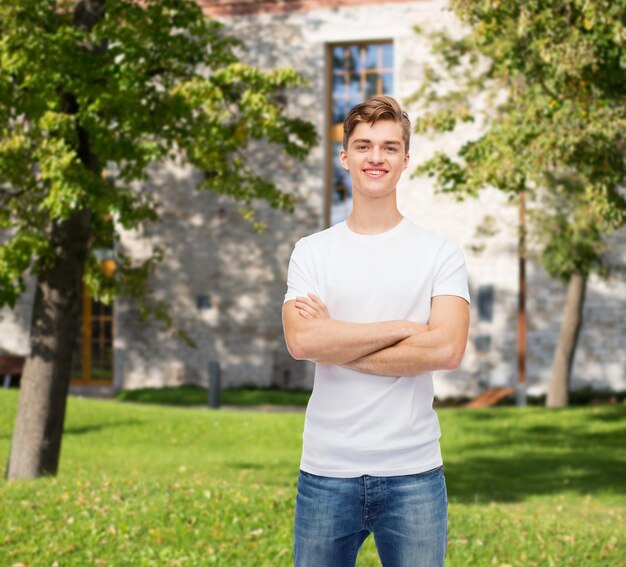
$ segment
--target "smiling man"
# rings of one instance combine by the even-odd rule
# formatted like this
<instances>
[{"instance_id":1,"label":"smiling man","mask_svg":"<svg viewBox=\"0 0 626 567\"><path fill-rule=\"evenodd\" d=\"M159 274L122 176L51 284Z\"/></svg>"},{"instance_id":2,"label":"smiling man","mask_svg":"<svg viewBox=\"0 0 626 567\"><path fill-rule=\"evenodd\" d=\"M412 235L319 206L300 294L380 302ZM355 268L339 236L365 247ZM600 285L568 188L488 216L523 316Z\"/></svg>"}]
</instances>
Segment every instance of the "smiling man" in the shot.
<instances>
[{"instance_id":1,"label":"smiling man","mask_svg":"<svg viewBox=\"0 0 626 567\"><path fill-rule=\"evenodd\" d=\"M459 248L448 238L420 228L402 216L396 205L396 186L409 161L410 121L393 98L380 95L353 108L346 118L341 163L352 177L353 209L346 221L298 241L289 263L288 288L283 306L283 323L287 347L294 358L316 361L314 388L306 413L294 529L294 558L296 567L349 567L355 565L357 553L366 537L373 532L382 564L391 567L443 566L447 541L447 498L439 443L440 431L433 404L432 370L457 368L466 347L469 323L469 296L464 258Z\"/></svg>"}]
</instances>

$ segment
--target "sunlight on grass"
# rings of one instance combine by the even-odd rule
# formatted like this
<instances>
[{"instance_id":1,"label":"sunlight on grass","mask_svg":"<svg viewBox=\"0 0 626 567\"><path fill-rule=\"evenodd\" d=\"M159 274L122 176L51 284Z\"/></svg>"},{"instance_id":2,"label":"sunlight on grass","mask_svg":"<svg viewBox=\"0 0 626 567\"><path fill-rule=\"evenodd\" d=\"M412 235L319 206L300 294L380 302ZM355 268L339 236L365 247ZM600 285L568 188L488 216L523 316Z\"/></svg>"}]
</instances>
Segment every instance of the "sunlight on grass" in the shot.
<instances>
[{"instance_id":1,"label":"sunlight on grass","mask_svg":"<svg viewBox=\"0 0 626 567\"><path fill-rule=\"evenodd\" d=\"M136 566L218 565L232 567L291 566L291 527L304 414L177 408L70 398L59 478L0 484L0 565L123 565ZM626 459L623 442L626 422L626 407L602 406L551 411L540 408L479 410L447 409L439 411L450 506L448 566L625 566L624 518ZM0 459L6 463L17 398L15 391L1 391L0 396ZM379 566L373 541L369 537L359 557L358 567Z\"/></svg>"}]
</instances>

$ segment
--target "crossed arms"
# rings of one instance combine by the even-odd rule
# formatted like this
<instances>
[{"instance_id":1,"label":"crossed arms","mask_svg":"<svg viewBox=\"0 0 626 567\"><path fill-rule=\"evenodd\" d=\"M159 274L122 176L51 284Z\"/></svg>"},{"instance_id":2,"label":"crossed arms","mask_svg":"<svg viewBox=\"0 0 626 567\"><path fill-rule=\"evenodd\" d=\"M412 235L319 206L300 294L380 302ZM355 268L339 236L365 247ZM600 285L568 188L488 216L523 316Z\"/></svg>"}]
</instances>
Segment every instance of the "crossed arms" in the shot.
<instances>
[{"instance_id":1,"label":"crossed arms","mask_svg":"<svg viewBox=\"0 0 626 567\"><path fill-rule=\"evenodd\" d=\"M293 358L310 360L322 364L338 365L371 374L386 376L410 376L438 370L450 370L458 368L465 350L469 327L469 310L467 301L457 296L437 296L432 298L430 319L427 325L404 320L369 323L354 323L331 319L323 302L313 294L286 302L283 306L283 328L288 349Z\"/></svg>"}]
</instances>

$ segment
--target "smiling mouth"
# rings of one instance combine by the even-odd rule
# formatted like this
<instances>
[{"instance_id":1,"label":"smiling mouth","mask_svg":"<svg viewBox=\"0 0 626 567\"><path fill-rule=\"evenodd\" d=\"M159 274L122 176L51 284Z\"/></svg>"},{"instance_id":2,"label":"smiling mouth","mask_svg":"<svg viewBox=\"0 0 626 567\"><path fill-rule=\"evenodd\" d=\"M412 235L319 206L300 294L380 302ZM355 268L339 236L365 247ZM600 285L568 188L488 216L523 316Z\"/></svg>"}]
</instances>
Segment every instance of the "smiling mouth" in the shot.
<instances>
[{"instance_id":1,"label":"smiling mouth","mask_svg":"<svg viewBox=\"0 0 626 567\"><path fill-rule=\"evenodd\" d=\"M366 169L364 170L363 170L367 175L375 177L379 177L387 173L387 171L386 170L374 169Z\"/></svg>"}]
</instances>

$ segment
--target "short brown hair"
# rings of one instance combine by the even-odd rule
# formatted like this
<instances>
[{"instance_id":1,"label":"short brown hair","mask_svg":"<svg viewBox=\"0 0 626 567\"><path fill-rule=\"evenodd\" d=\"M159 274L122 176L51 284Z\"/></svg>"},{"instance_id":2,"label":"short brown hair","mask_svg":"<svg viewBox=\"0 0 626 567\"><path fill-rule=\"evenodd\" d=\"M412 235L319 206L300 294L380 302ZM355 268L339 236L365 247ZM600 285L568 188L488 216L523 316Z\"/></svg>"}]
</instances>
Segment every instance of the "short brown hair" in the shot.
<instances>
[{"instance_id":1,"label":"short brown hair","mask_svg":"<svg viewBox=\"0 0 626 567\"><path fill-rule=\"evenodd\" d=\"M394 98L387 96L375 96L353 107L349 112L344 123L343 144L344 150L347 150L349 138L359 122L366 122L372 125L379 120L390 120L401 124L405 149L405 153L408 153L410 140L411 128L410 120L407 113L403 111L398 103Z\"/></svg>"}]
</instances>

